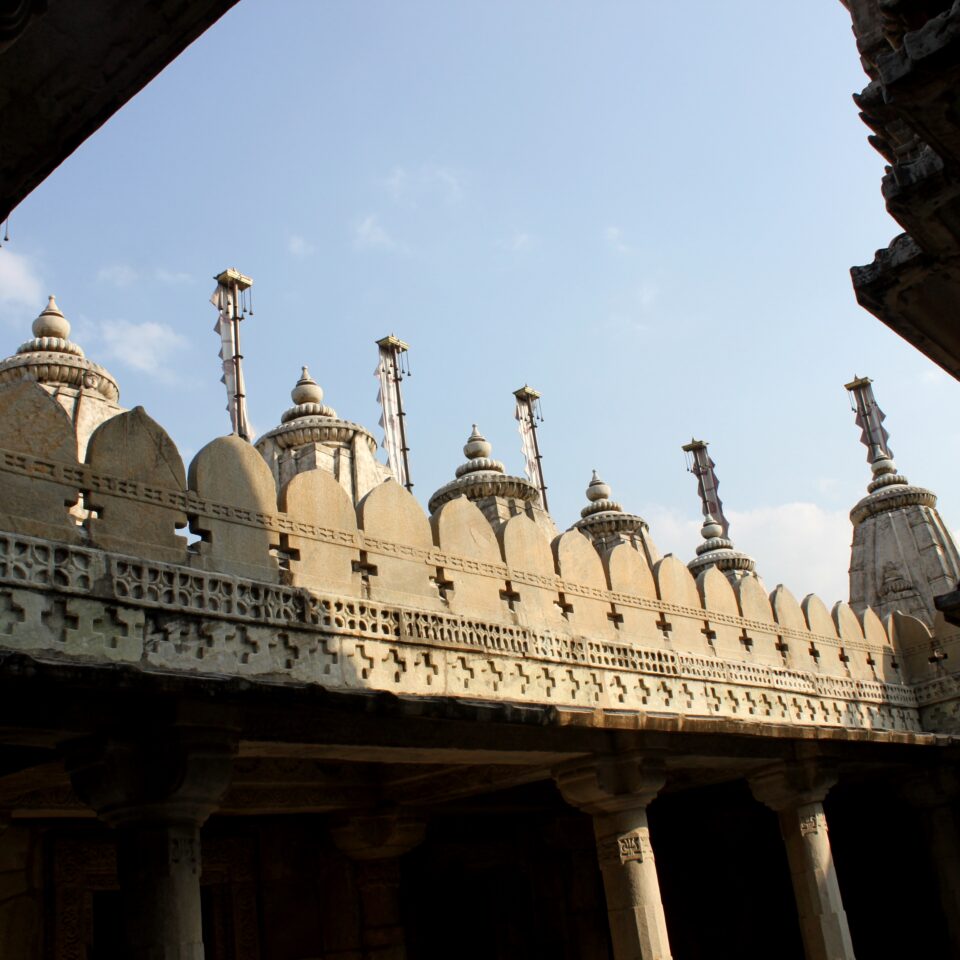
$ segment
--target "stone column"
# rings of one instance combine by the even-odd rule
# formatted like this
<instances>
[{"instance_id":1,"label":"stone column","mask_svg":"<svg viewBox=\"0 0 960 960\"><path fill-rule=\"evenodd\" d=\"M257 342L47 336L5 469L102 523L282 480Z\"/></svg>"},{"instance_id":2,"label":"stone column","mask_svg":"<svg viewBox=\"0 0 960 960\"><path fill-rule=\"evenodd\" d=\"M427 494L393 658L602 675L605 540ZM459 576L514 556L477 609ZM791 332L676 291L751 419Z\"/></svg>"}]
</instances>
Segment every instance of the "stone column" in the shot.
<instances>
[{"instance_id":1,"label":"stone column","mask_svg":"<svg viewBox=\"0 0 960 960\"><path fill-rule=\"evenodd\" d=\"M935 870L940 900L947 924L949 939L955 956L960 956L960 839L954 807L960 795L960 777L954 769L935 769L908 782L903 789L904 796L919 811L930 856Z\"/></svg>"},{"instance_id":2,"label":"stone column","mask_svg":"<svg viewBox=\"0 0 960 960\"><path fill-rule=\"evenodd\" d=\"M781 764L750 779L750 785L756 798L777 812L786 849L807 960L854 960L854 953L831 850L826 818L822 802L837 779L813 763Z\"/></svg>"},{"instance_id":3,"label":"stone column","mask_svg":"<svg viewBox=\"0 0 960 960\"><path fill-rule=\"evenodd\" d=\"M666 781L662 763L633 756L596 758L567 764L555 771L555 779L567 802L592 815L599 862L603 875L614 960L671 960L665 917L647 821L647 807Z\"/></svg>"},{"instance_id":4,"label":"stone column","mask_svg":"<svg viewBox=\"0 0 960 960\"><path fill-rule=\"evenodd\" d=\"M215 808L229 784L234 743L225 731L193 727L175 726L134 737L97 737L72 745L67 759L75 792L96 811L100 819L117 830L117 865L126 922L127 947L131 960L203 960L200 889L200 827Z\"/></svg>"},{"instance_id":5,"label":"stone column","mask_svg":"<svg viewBox=\"0 0 960 960\"><path fill-rule=\"evenodd\" d=\"M344 817L331 826L331 837L338 848L354 861L360 898L361 938L363 960L406 960L405 933L401 914L400 891L400 858L420 843L425 833L425 824L417 819L391 812L361 814Z\"/></svg>"}]
</instances>

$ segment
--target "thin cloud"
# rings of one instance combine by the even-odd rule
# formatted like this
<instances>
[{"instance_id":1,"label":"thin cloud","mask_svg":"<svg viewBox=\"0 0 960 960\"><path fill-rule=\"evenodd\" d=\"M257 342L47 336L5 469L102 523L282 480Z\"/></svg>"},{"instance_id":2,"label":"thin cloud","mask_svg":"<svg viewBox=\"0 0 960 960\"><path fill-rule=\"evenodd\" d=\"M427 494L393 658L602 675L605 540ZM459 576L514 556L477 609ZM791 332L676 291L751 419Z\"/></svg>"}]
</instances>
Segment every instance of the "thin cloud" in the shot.
<instances>
[{"instance_id":1,"label":"thin cloud","mask_svg":"<svg viewBox=\"0 0 960 960\"><path fill-rule=\"evenodd\" d=\"M297 259L306 259L315 253L315 247L308 242L303 236L295 234L288 237L287 248L289 253Z\"/></svg>"},{"instance_id":2,"label":"thin cloud","mask_svg":"<svg viewBox=\"0 0 960 960\"><path fill-rule=\"evenodd\" d=\"M770 591L781 582L799 599L811 592L817 594L829 608L838 600L847 600L849 595L848 571L852 529L847 510L828 510L811 502L793 502L745 511L726 510L730 524L730 535L736 548L756 559L758 573ZM701 539L699 531L702 522L694 504L690 515L657 505L648 508L645 514L654 541L663 553L672 552L685 562L691 560Z\"/></svg>"},{"instance_id":3,"label":"thin cloud","mask_svg":"<svg viewBox=\"0 0 960 960\"><path fill-rule=\"evenodd\" d=\"M429 200L438 199L448 205L454 205L460 202L464 194L464 189L461 175L449 167L433 164L424 164L412 170L402 166L395 166L383 180L383 186L394 203L404 206L415 207Z\"/></svg>"},{"instance_id":4,"label":"thin cloud","mask_svg":"<svg viewBox=\"0 0 960 960\"><path fill-rule=\"evenodd\" d=\"M521 253L530 249L535 243L535 238L529 233L521 230L517 230L509 237L501 242L500 246L509 251L515 253Z\"/></svg>"},{"instance_id":5,"label":"thin cloud","mask_svg":"<svg viewBox=\"0 0 960 960\"><path fill-rule=\"evenodd\" d=\"M131 286L139 279L140 275L138 270L128 264L122 263L115 263L101 267L97 274L98 282L105 283L120 288Z\"/></svg>"},{"instance_id":6,"label":"thin cloud","mask_svg":"<svg viewBox=\"0 0 960 960\"><path fill-rule=\"evenodd\" d=\"M605 228L603 232L604 239L608 247L615 252L622 255L628 255L638 252L638 248L629 244L626 240L624 232L619 226L611 225Z\"/></svg>"},{"instance_id":7,"label":"thin cloud","mask_svg":"<svg viewBox=\"0 0 960 960\"><path fill-rule=\"evenodd\" d=\"M20 314L22 308L34 311L30 319L43 308L45 300L42 286L33 262L29 257L3 249L0 253L0 308L5 318L8 314L11 319ZM22 315L17 318L22 321Z\"/></svg>"},{"instance_id":8,"label":"thin cloud","mask_svg":"<svg viewBox=\"0 0 960 960\"><path fill-rule=\"evenodd\" d=\"M375 214L368 214L355 223L352 230L354 247L359 250L390 250L397 249L398 245L388 232L380 223Z\"/></svg>"},{"instance_id":9,"label":"thin cloud","mask_svg":"<svg viewBox=\"0 0 960 960\"><path fill-rule=\"evenodd\" d=\"M155 276L158 281L164 285L173 286L188 284L193 282L194 278L192 274L186 272L174 271L170 271L163 268L158 268L155 272Z\"/></svg>"},{"instance_id":10,"label":"thin cloud","mask_svg":"<svg viewBox=\"0 0 960 960\"><path fill-rule=\"evenodd\" d=\"M124 320L108 320L99 322L97 333L106 357L117 361L133 369L162 381L172 382L177 379L170 365L178 353L187 346L187 340L167 325L150 321L135 323Z\"/></svg>"}]
</instances>

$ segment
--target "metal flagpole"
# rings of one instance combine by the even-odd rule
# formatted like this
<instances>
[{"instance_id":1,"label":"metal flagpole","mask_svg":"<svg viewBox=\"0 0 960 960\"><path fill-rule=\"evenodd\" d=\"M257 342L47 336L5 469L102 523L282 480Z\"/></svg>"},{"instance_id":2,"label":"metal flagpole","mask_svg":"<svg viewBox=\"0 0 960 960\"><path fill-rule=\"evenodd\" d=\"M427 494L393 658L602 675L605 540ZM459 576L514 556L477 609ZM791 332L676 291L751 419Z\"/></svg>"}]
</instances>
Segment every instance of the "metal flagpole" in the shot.
<instances>
[{"instance_id":1,"label":"metal flagpole","mask_svg":"<svg viewBox=\"0 0 960 960\"><path fill-rule=\"evenodd\" d=\"M389 464L397 479L408 491L412 491L413 484L410 478L409 449L407 443L401 385L403 376L402 357L409 351L409 345L391 334L376 341L380 354L380 362L376 371L381 383L380 396L384 434L383 444L387 451ZM409 365L406 372L409 376Z\"/></svg>"},{"instance_id":2,"label":"metal flagpole","mask_svg":"<svg viewBox=\"0 0 960 960\"><path fill-rule=\"evenodd\" d=\"M545 481L537 431L537 420L543 420L539 402L541 394L526 384L514 392L517 403L516 417L520 423L520 427L527 467L528 476L537 483L539 489L544 510L548 512ZM527 441L528 437L533 450L528 450Z\"/></svg>"}]
</instances>

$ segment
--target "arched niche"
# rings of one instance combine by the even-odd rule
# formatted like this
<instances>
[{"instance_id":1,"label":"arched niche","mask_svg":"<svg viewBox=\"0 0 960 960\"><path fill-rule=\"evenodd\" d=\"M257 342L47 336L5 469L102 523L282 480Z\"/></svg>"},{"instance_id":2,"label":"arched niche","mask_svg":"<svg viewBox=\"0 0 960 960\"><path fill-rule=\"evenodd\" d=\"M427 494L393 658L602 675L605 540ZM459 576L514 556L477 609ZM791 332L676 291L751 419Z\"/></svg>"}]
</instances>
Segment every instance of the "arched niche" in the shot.
<instances>
[{"instance_id":1,"label":"arched niche","mask_svg":"<svg viewBox=\"0 0 960 960\"><path fill-rule=\"evenodd\" d=\"M86 459L92 470L98 473L143 484L182 497L186 488L186 471L177 448L163 428L147 415L141 406L107 419L94 430L87 447ZM103 491L91 491L88 506L96 513L87 522L93 541L105 549L163 561L182 563L186 561L186 540L174 532L187 526L187 513L158 498L132 499Z\"/></svg>"}]
</instances>

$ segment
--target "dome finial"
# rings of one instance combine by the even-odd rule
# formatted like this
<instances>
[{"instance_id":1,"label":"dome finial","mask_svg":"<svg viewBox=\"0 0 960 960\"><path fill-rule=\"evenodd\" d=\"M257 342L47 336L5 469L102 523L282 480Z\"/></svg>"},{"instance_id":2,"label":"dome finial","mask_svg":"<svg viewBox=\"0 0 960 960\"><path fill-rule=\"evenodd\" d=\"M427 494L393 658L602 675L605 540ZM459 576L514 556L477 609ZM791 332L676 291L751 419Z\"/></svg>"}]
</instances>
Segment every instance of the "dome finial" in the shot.
<instances>
[{"instance_id":1,"label":"dome finial","mask_svg":"<svg viewBox=\"0 0 960 960\"><path fill-rule=\"evenodd\" d=\"M463 449L464 454L468 459L489 458L492 451L492 446L479 431L477 425L473 424L471 434Z\"/></svg>"},{"instance_id":2,"label":"dome finial","mask_svg":"<svg viewBox=\"0 0 960 960\"><path fill-rule=\"evenodd\" d=\"M291 398L296 405L309 403L322 404L324 394L322 389L310 375L307 366L303 366L300 377L291 393Z\"/></svg>"},{"instance_id":3,"label":"dome finial","mask_svg":"<svg viewBox=\"0 0 960 960\"><path fill-rule=\"evenodd\" d=\"M55 296L51 294L46 307L33 322L32 329L35 338L54 338L64 340L68 339L70 332L70 325L56 303Z\"/></svg>"},{"instance_id":4,"label":"dome finial","mask_svg":"<svg viewBox=\"0 0 960 960\"><path fill-rule=\"evenodd\" d=\"M592 472L592 478L586 490L586 496L589 502L596 502L602 500L609 500L611 493L611 488L599 476L595 468Z\"/></svg>"}]
</instances>

